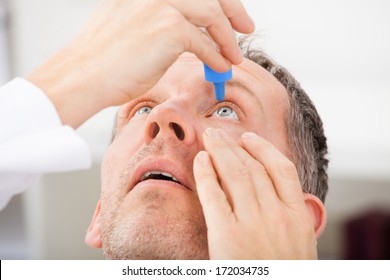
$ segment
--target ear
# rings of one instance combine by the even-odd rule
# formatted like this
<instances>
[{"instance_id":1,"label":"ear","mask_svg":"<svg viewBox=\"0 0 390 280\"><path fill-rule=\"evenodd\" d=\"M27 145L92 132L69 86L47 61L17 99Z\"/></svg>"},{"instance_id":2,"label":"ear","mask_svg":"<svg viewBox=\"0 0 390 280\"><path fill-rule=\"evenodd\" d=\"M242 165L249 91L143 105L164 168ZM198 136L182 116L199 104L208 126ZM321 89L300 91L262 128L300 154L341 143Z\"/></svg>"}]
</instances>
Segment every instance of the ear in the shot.
<instances>
[{"instance_id":1,"label":"ear","mask_svg":"<svg viewBox=\"0 0 390 280\"><path fill-rule=\"evenodd\" d=\"M308 193L304 193L304 198L305 204L312 221L313 226L315 231L316 237L318 239L324 231L326 224L327 217L326 216L326 210L324 205L320 199L314 195Z\"/></svg>"},{"instance_id":2,"label":"ear","mask_svg":"<svg viewBox=\"0 0 390 280\"><path fill-rule=\"evenodd\" d=\"M101 227L100 218L100 204L101 206L100 200L99 200L96 208L90 225L87 230L85 241L89 246L96 248L101 248L102 246L101 236L100 225Z\"/></svg>"}]
</instances>

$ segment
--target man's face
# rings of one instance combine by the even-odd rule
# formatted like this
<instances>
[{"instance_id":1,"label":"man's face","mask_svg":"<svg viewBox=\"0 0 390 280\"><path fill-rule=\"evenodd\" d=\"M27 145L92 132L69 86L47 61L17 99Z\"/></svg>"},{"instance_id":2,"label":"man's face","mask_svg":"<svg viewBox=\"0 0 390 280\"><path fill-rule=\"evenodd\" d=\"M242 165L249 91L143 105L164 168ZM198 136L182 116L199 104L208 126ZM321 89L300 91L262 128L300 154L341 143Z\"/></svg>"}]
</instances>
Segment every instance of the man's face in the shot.
<instances>
[{"instance_id":1,"label":"man's face","mask_svg":"<svg viewBox=\"0 0 390 280\"><path fill-rule=\"evenodd\" d=\"M286 155L288 154L286 131L284 120L288 103L286 90L272 75L256 64L246 59L241 65L233 67L233 78L226 86L225 100L219 103L215 98L213 85L205 81L202 63L194 56L186 54L181 56L154 88L135 100L123 106L118 113L116 135L104 158L102 166L102 185L100 219L101 239L106 258L148 259L199 259L208 258L207 231L193 176L193 161L196 154L204 149L202 134L207 127L222 128L233 138L238 140L245 131L255 132L273 144Z\"/></svg>"}]
</instances>

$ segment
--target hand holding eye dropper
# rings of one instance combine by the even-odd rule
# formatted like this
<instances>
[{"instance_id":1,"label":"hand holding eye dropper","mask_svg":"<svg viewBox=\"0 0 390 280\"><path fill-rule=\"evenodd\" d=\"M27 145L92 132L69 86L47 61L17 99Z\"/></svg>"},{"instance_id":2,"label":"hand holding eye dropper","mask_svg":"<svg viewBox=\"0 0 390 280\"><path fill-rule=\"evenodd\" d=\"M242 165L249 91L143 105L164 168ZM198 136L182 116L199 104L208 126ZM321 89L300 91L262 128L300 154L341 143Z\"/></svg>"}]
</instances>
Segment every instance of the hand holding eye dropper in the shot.
<instances>
[{"instance_id":1,"label":"hand holding eye dropper","mask_svg":"<svg viewBox=\"0 0 390 280\"><path fill-rule=\"evenodd\" d=\"M231 68L226 72L219 72L215 71L208 66L208 65L204 63L204 69L205 77L206 81L214 83L213 84L216 97L217 100L220 101L224 100L225 92L225 82L231 79L232 77L232 68ZM201 28L203 32L205 32L210 38L212 40L207 31L205 28ZM214 45L217 50L219 49L217 45L214 41L212 41Z\"/></svg>"}]
</instances>

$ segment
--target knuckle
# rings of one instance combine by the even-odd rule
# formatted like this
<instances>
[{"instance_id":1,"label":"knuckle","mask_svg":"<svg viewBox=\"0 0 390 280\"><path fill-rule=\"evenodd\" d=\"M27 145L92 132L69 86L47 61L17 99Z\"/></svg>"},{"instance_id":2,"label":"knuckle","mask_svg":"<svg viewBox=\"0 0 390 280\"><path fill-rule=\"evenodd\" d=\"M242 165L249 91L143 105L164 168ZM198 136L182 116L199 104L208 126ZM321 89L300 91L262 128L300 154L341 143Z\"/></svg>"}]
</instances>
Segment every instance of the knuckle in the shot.
<instances>
[{"instance_id":1,"label":"knuckle","mask_svg":"<svg viewBox=\"0 0 390 280\"><path fill-rule=\"evenodd\" d=\"M183 16L176 11L172 9L171 11L165 20L166 20L166 25L171 28L177 28L183 24Z\"/></svg>"},{"instance_id":2,"label":"knuckle","mask_svg":"<svg viewBox=\"0 0 390 280\"><path fill-rule=\"evenodd\" d=\"M212 1L208 0L204 5L204 11L201 16L199 14L198 20L203 23L204 26L207 27L211 25L220 17L223 12L221 7L218 1Z\"/></svg>"},{"instance_id":3,"label":"knuckle","mask_svg":"<svg viewBox=\"0 0 390 280\"><path fill-rule=\"evenodd\" d=\"M162 29L165 29L176 28L181 25L183 20L183 16L175 9L171 7L168 6L161 10L158 15L159 19L159 24Z\"/></svg>"},{"instance_id":4,"label":"knuckle","mask_svg":"<svg viewBox=\"0 0 390 280\"><path fill-rule=\"evenodd\" d=\"M206 9L207 13L207 17L211 19L215 19L217 17L221 14L221 7L218 1L207 1L207 5Z\"/></svg>"}]
</instances>

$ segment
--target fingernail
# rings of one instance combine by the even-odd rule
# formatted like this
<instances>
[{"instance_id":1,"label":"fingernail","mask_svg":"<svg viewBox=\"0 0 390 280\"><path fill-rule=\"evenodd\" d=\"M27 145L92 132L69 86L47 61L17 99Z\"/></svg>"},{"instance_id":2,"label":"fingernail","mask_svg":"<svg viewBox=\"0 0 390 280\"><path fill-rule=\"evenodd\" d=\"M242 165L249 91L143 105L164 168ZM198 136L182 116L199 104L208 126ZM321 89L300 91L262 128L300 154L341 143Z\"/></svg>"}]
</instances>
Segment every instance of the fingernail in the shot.
<instances>
[{"instance_id":1,"label":"fingernail","mask_svg":"<svg viewBox=\"0 0 390 280\"><path fill-rule=\"evenodd\" d=\"M251 132L245 132L244 134L243 132L242 138L250 139L254 139L258 137L255 133Z\"/></svg>"},{"instance_id":2,"label":"fingernail","mask_svg":"<svg viewBox=\"0 0 390 280\"><path fill-rule=\"evenodd\" d=\"M207 128L205 132L206 135L213 138L220 138L220 135L216 129L212 128Z\"/></svg>"},{"instance_id":3,"label":"fingernail","mask_svg":"<svg viewBox=\"0 0 390 280\"><path fill-rule=\"evenodd\" d=\"M205 151L200 151L197 156L199 163L203 165L203 166L207 166L209 163L209 157L207 152Z\"/></svg>"}]
</instances>

